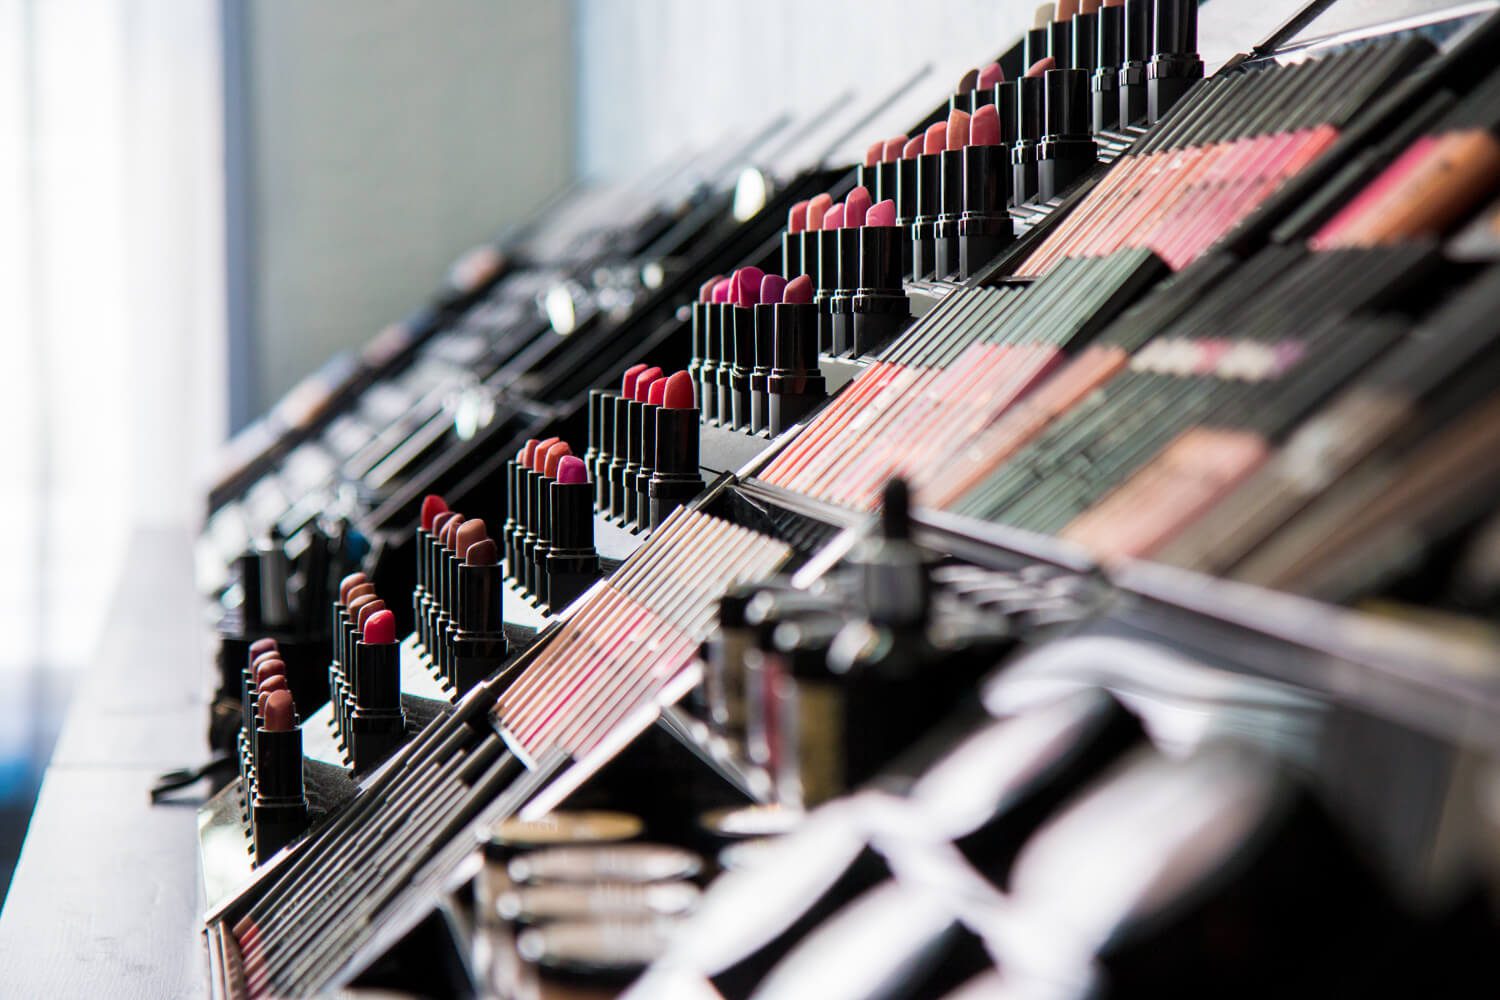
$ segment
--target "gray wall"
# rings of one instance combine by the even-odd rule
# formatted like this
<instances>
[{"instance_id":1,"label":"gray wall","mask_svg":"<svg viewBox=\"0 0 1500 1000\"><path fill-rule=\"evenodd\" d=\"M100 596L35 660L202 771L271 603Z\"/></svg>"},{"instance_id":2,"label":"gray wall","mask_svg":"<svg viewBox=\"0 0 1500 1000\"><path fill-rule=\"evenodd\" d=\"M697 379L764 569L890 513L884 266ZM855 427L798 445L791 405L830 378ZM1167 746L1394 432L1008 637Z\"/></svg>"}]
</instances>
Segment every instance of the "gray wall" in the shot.
<instances>
[{"instance_id":1,"label":"gray wall","mask_svg":"<svg viewBox=\"0 0 1500 1000\"><path fill-rule=\"evenodd\" d=\"M936 106L964 72L1019 40L1041 0L859 0L855 2L763 0L752 6L733 0L578 0L579 156L581 170L589 176L624 176L684 149L712 143L739 121L743 132L780 111L808 114L847 89L879 95L925 65L932 70L921 86L927 97L920 111ZM1212 0L1200 13L1200 50L1211 71L1236 51L1247 49L1303 5L1306 0Z\"/></svg>"},{"instance_id":2,"label":"gray wall","mask_svg":"<svg viewBox=\"0 0 1500 1000\"><path fill-rule=\"evenodd\" d=\"M248 137L245 216L250 230L242 250L244 344L230 373L251 413L235 413L240 420L262 411L306 373L340 350L362 344L388 322L408 313L436 288L448 263L463 250L492 236L568 182L573 167L573 42L570 5L560 0L242 0L243 105Z\"/></svg>"}]
</instances>

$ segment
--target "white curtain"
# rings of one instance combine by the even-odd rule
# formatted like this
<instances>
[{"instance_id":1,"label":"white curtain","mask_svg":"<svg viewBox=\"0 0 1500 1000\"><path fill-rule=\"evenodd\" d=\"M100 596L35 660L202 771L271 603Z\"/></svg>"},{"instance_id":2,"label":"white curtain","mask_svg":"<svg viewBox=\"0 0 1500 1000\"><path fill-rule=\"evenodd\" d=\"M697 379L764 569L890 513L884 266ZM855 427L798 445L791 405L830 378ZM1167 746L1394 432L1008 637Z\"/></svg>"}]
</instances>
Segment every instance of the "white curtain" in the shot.
<instances>
[{"instance_id":1,"label":"white curtain","mask_svg":"<svg viewBox=\"0 0 1500 1000\"><path fill-rule=\"evenodd\" d=\"M93 649L133 531L141 527L188 529L201 514L201 479L210 451L223 437L224 320L222 95L216 0L0 0L0 524L0 755L1 763L35 743L36 699L25 696L43 672L80 667Z\"/></svg>"}]
</instances>

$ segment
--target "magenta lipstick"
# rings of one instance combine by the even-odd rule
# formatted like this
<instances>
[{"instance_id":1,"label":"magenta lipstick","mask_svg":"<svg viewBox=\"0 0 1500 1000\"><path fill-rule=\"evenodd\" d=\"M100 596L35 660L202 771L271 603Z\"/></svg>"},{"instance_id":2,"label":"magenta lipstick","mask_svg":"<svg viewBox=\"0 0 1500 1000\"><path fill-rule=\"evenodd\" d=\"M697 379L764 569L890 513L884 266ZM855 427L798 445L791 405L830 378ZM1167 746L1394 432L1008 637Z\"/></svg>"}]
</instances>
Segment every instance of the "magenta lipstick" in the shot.
<instances>
[{"instance_id":1,"label":"magenta lipstick","mask_svg":"<svg viewBox=\"0 0 1500 1000\"><path fill-rule=\"evenodd\" d=\"M759 268L747 265L734 273L733 304L729 311L732 328L733 357L734 361L731 376L731 428L749 431L751 419L750 374L754 366L755 346L754 307L759 301L760 286L765 274Z\"/></svg>"},{"instance_id":2,"label":"magenta lipstick","mask_svg":"<svg viewBox=\"0 0 1500 1000\"><path fill-rule=\"evenodd\" d=\"M599 578L598 560L594 545L592 509L588 500L592 493L585 464L570 455L560 460L555 480L550 487L551 543L547 551L545 572L547 603L555 611L569 606ZM682 371L688 391L691 395L693 380L688 373ZM692 432L696 439L698 416L694 413ZM656 382L665 389L670 379Z\"/></svg>"},{"instance_id":3,"label":"magenta lipstick","mask_svg":"<svg viewBox=\"0 0 1500 1000\"><path fill-rule=\"evenodd\" d=\"M827 349L831 355L847 354L853 339L853 297L859 282L859 232L865 221L871 202L870 192L863 186L856 186L849 194L835 217L839 225L837 229L838 261L836 285L828 301L830 316L830 337Z\"/></svg>"},{"instance_id":4,"label":"magenta lipstick","mask_svg":"<svg viewBox=\"0 0 1500 1000\"><path fill-rule=\"evenodd\" d=\"M751 408L751 432L757 434L767 429L769 421L768 379L774 364L775 308L781 301L788 280L780 275L767 274L762 279L759 300L754 309L755 337L755 364L750 376Z\"/></svg>"},{"instance_id":5,"label":"magenta lipstick","mask_svg":"<svg viewBox=\"0 0 1500 1000\"><path fill-rule=\"evenodd\" d=\"M634 395L629 411L630 420L627 462L622 474L623 501L620 512L622 525L629 527L637 522L639 499L637 483L641 467L645 436L644 427L648 405L650 385L664 377L660 367L651 367L639 375L634 387Z\"/></svg>"},{"instance_id":6,"label":"magenta lipstick","mask_svg":"<svg viewBox=\"0 0 1500 1000\"><path fill-rule=\"evenodd\" d=\"M827 398L826 382L820 371L816 307L812 304L813 290L811 279L805 274L790 281L772 308L773 335L772 366L767 378L768 424L770 435L774 438L799 421ZM894 204L888 200L875 207L882 211L877 220L888 218L889 239L892 244L898 283L900 276L900 249L903 232L894 222Z\"/></svg>"}]
</instances>

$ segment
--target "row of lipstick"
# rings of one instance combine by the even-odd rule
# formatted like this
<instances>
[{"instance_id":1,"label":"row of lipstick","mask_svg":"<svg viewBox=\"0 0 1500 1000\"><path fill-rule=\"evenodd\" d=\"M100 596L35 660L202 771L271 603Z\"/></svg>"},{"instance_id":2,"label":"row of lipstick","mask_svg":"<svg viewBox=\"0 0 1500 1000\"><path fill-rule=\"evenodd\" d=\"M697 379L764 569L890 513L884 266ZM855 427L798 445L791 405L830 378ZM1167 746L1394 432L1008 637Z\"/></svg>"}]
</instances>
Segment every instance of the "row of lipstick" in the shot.
<instances>
[{"instance_id":1,"label":"row of lipstick","mask_svg":"<svg viewBox=\"0 0 1500 1000\"><path fill-rule=\"evenodd\" d=\"M457 697L499 669L509 652L503 625L503 571L500 564L500 548L482 519L469 519L449 509L441 496L429 495L423 500L416 544L416 582L412 593L415 627L414 651L448 692Z\"/></svg>"},{"instance_id":2,"label":"row of lipstick","mask_svg":"<svg viewBox=\"0 0 1500 1000\"><path fill-rule=\"evenodd\" d=\"M529 439L506 468L507 519L501 531L505 565L514 584L543 608L564 609L599 578L599 566L594 540L593 507L594 491L585 461L574 455L568 443L556 437L543 440Z\"/></svg>"},{"instance_id":3,"label":"row of lipstick","mask_svg":"<svg viewBox=\"0 0 1500 1000\"><path fill-rule=\"evenodd\" d=\"M243 709L247 724L242 727L239 742L239 764L244 800L243 819L248 823L257 864L264 861L307 828L308 816L302 775L302 742L293 698L287 684L286 666L276 639L264 637L251 644L244 668Z\"/></svg>"},{"instance_id":4,"label":"row of lipstick","mask_svg":"<svg viewBox=\"0 0 1500 1000\"><path fill-rule=\"evenodd\" d=\"M728 279L717 276L704 284L692 309L693 356L688 369L688 383L697 385L702 419L708 423L757 434L767 431L775 437L827 398L826 383L819 368L820 326L831 318L826 295L821 304L815 300L814 283L807 274L789 280L752 266L736 270ZM876 226L871 233L897 232L889 226Z\"/></svg>"},{"instance_id":5,"label":"row of lipstick","mask_svg":"<svg viewBox=\"0 0 1500 1000\"><path fill-rule=\"evenodd\" d=\"M335 740L346 762L357 773L366 771L384 759L405 737L405 719L401 703L400 665L395 615L377 594L373 583L363 572L355 572L340 581L338 600L333 604L331 627L332 647L328 670L329 689Z\"/></svg>"},{"instance_id":6,"label":"row of lipstick","mask_svg":"<svg viewBox=\"0 0 1500 1000\"><path fill-rule=\"evenodd\" d=\"M625 371L619 394L598 388L589 392L588 447L581 465L593 472L592 495L594 505L603 516L626 527L641 530L658 527L673 511L698 495L703 489L699 460L699 433L700 413L695 396L694 376L683 370L666 377L659 367L636 364Z\"/></svg>"},{"instance_id":7,"label":"row of lipstick","mask_svg":"<svg viewBox=\"0 0 1500 1000\"><path fill-rule=\"evenodd\" d=\"M1044 58L1052 58L1056 67L1082 73L1086 90L1092 92L1093 129L1096 133L1125 125L1157 122L1204 72L1204 65L1197 52L1197 0L1060 0L1039 6L1023 44L1024 63L1031 65Z\"/></svg>"}]
</instances>

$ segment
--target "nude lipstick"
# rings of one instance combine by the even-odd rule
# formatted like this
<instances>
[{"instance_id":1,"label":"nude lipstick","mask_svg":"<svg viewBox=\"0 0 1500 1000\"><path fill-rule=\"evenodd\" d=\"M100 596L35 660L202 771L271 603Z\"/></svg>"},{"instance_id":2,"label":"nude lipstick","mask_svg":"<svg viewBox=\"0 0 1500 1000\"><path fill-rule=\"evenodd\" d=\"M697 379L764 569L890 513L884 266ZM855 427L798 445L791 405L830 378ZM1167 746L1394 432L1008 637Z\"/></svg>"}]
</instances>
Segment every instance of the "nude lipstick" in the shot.
<instances>
[{"instance_id":1,"label":"nude lipstick","mask_svg":"<svg viewBox=\"0 0 1500 1000\"><path fill-rule=\"evenodd\" d=\"M508 645L503 628L503 582L498 560L498 546L487 536L466 547L458 574L458 589L454 619L449 636L448 679L460 696L499 670L508 655ZM585 503L592 518L592 493Z\"/></svg>"},{"instance_id":2,"label":"nude lipstick","mask_svg":"<svg viewBox=\"0 0 1500 1000\"><path fill-rule=\"evenodd\" d=\"M254 850L257 863L263 863L307 829L308 813L303 780L303 757L301 731L297 725L291 693L285 690L271 690L266 697L262 723L255 729L255 788L252 816Z\"/></svg>"},{"instance_id":3,"label":"nude lipstick","mask_svg":"<svg viewBox=\"0 0 1500 1000\"><path fill-rule=\"evenodd\" d=\"M855 288L849 304L851 318L849 350L855 357L872 354L896 337L911 322L911 309L901 278L901 230L896 221L894 202L887 200L869 208L855 232L858 263ZM809 384L803 387L815 395L821 391L821 386Z\"/></svg>"},{"instance_id":4,"label":"nude lipstick","mask_svg":"<svg viewBox=\"0 0 1500 1000\"><path fill-rule=\"evenodd\" d=\"M1014 205L1022 205L1032 200L1038 191L1037 147L1041 138L1044 97L1042 76L1056 66L1053 57L1049 56L1030 66L1022 79L1018 81L1016 112L1016 139L1011 148L1012 200Z\"/></svg>"},{"instance_id":5,"label":"nude lipstick","mask_svg":"<svg viewBox=\"0 0 1500 1000\"><path fill-rule=\"evenodd\" d=\"M967 281L1014 240L1014 223L1006 209L1012 188L1009 149L1002 124L1009 121L1013 136L1015 87L1012 83L1007 90L1002 84L995 87L996 102L976 108L970 123L970 141L963 151L963 211L957 220L956 235L959 279Z\"/></svg>"}]
</instances>

